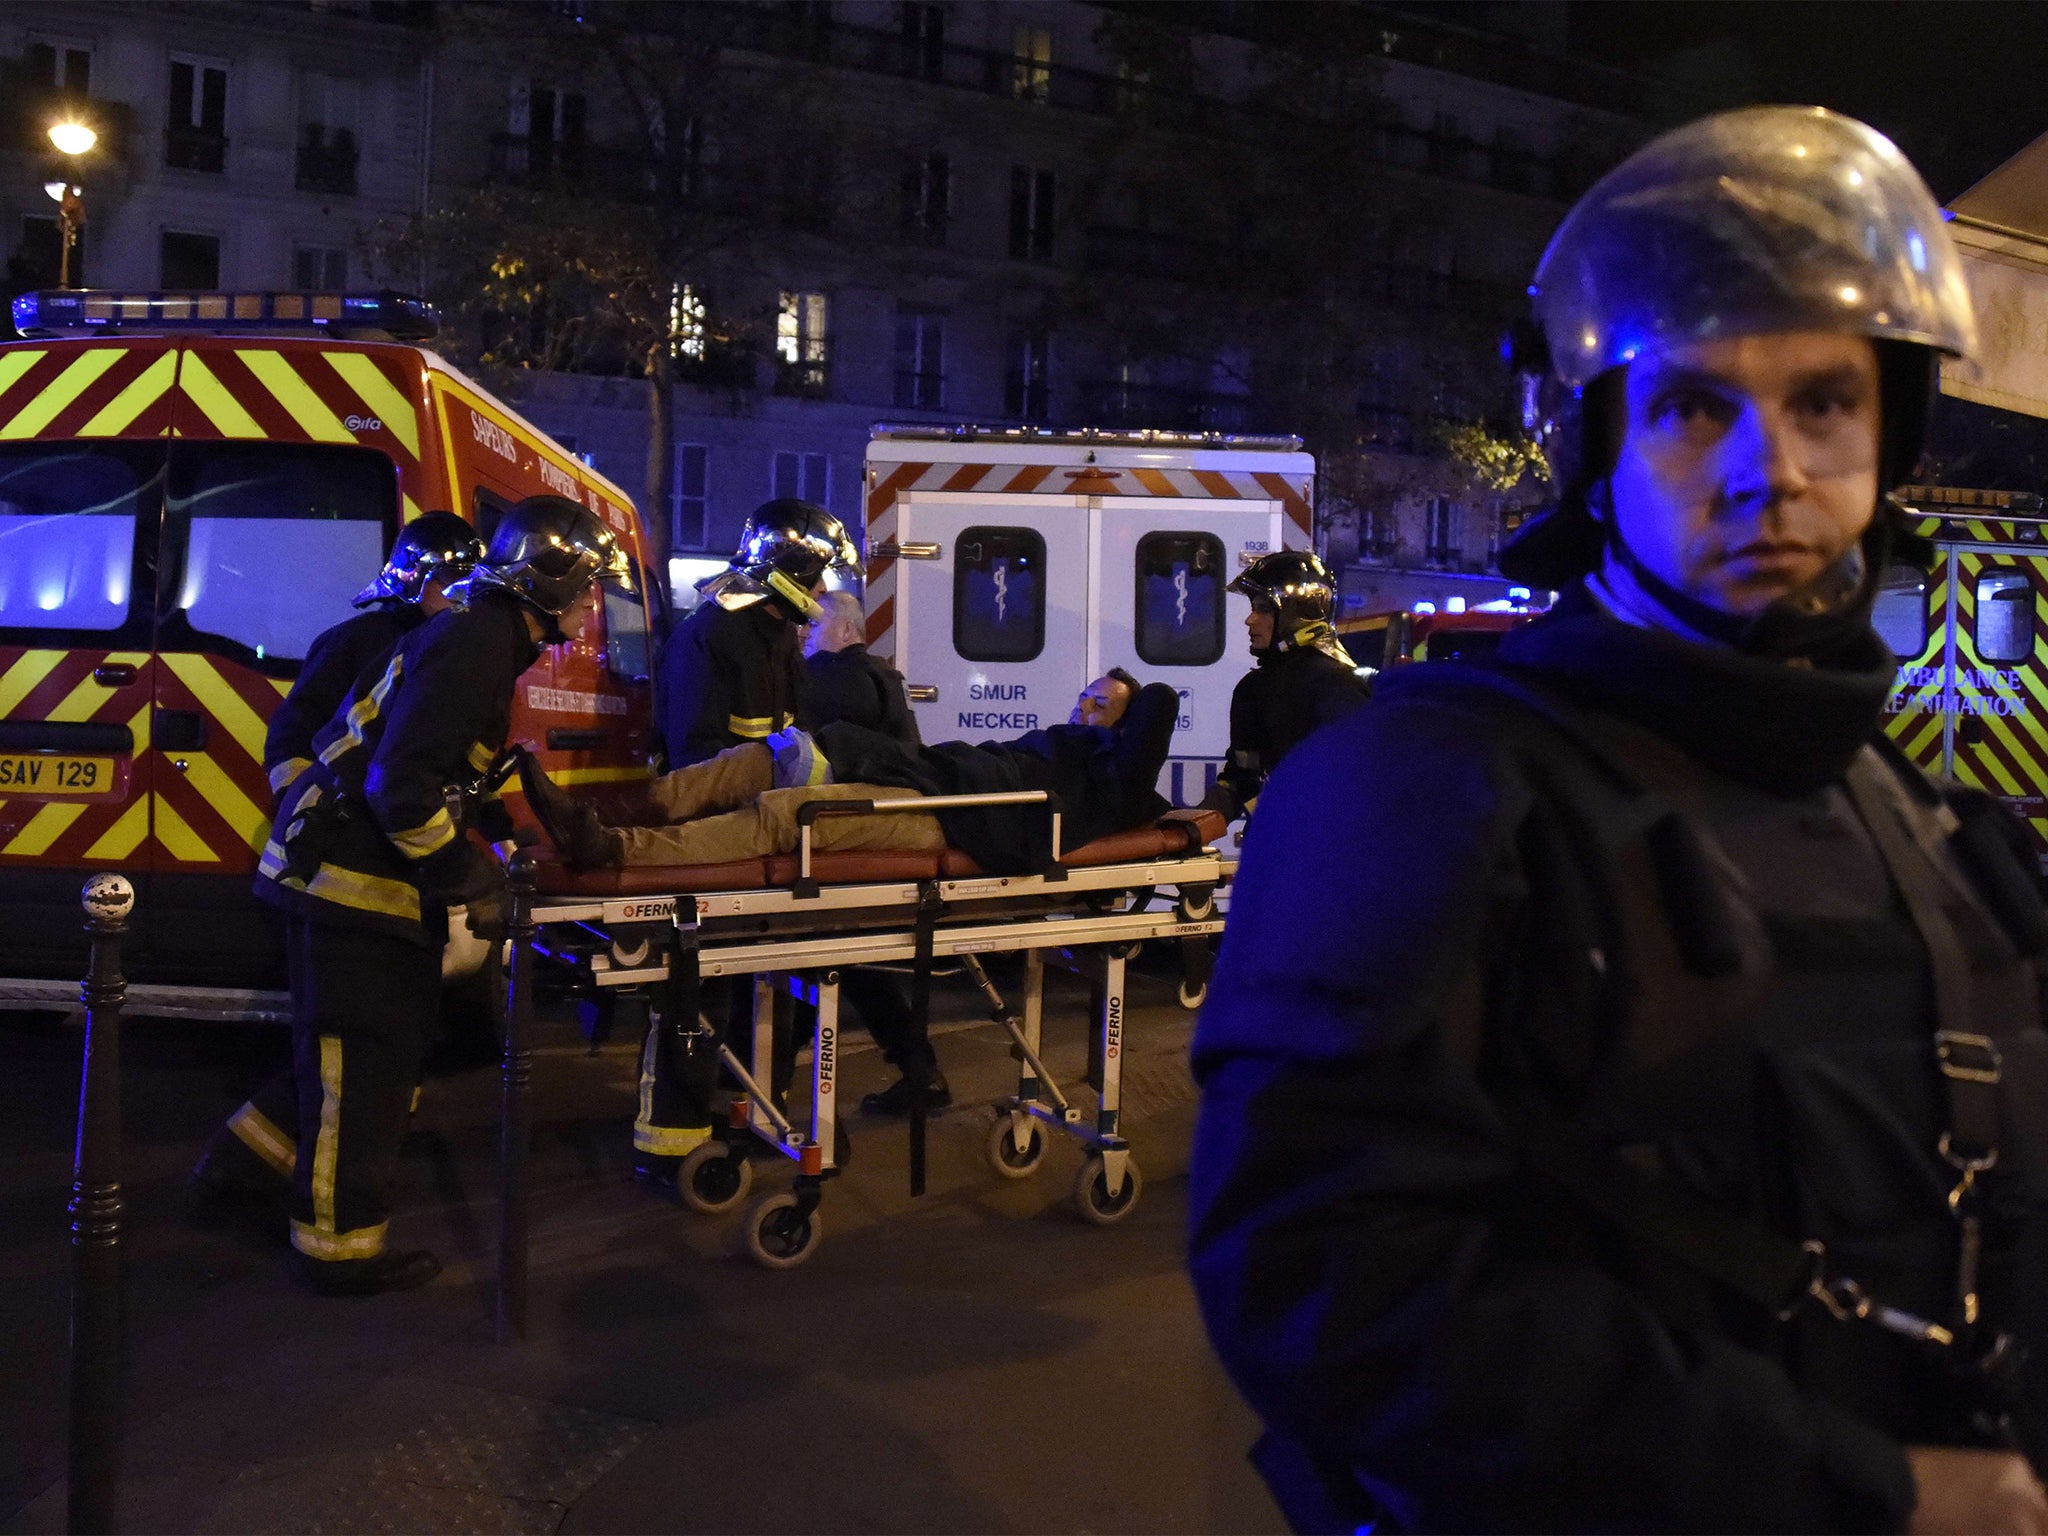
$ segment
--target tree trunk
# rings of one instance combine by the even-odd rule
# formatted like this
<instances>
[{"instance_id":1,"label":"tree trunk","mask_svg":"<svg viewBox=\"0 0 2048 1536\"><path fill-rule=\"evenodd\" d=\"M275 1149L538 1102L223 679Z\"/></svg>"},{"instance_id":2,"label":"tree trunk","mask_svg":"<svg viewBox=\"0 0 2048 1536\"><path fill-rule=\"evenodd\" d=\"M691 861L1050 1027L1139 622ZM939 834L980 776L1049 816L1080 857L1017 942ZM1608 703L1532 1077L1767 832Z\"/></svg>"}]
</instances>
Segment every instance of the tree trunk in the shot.
<instances>
[{"instance_id":1,"label":"tree trunk","mask_svg":"<svg viewBox=\"0 0 2048 1536\"><path fill-rule=\"evenodd\" d=\"M672 363L664 341L650 351L647 364L649 423L648 446L642 514L649 533L658 579L667 582L668 561L673 541L675 471L674 432L675 384Z\"/></svg>"}]
</instances>

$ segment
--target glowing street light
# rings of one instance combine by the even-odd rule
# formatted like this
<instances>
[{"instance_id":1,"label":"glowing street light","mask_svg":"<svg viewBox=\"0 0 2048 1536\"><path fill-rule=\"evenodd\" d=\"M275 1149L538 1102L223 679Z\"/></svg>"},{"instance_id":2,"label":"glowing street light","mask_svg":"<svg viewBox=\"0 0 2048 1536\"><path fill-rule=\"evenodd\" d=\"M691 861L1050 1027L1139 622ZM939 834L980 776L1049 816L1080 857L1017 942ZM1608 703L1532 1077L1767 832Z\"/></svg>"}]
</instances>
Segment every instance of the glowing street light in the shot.
<instances>
[{"instance_id":1,"label":"glowing street light","mask_svg":"<svg viewBox=\"0 0 2048 1536\"><path fill-rule=\"evenodd\" d=\"M81 156L91 151L97 144L97 133L90 125L74 120L65 120L52 125L48 131L48 136L54 147L67 156Z\"/></svg>"}]
</instances>

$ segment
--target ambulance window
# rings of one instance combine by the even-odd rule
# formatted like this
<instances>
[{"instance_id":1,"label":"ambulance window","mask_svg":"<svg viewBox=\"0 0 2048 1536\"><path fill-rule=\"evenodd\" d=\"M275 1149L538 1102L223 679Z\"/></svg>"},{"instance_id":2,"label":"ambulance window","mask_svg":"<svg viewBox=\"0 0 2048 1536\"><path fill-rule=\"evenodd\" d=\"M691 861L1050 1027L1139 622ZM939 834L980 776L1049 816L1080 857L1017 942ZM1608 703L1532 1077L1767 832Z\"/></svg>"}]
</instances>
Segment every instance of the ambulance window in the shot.
<instances>
[{"instance_id":1,"label":"ambulance window","mask_svg":"<svg viewBox=\"0 0 2048 1536\"><path fill-rule=\"evenodd\" d=\"M508 500L479 486L474 493L472 522L480 537L487 546L502 515L512 505Z\"/></svg>"},{"instance_id":2,"label":"ambulance window","mask_svg":"<svg viewBox=\"0 0 2048 1536\"><path fill-rule=\"evenodd\" d=\"M56 630L102 635L122 629L130 618L138 513L152 527L161 487L162 448L155 444L61 444L16 444L0 448L0 631L33 629L46 644ZM136 620L146 626L146 612Z\"/></svg>"},{"instance_id":3,"label":"ambulance window","mask_svg":"<svg viewBox=\"0 0 2048 1536\"><path fill-rule=\"evenodd\" d=\"M350 614L352 597L378 572L397 519L398 481L392 460L373 450L266 443L186 443L173 448L160 632L165 646L197 645L261 665L300 661L318 634Z\"/></svg>"},{"instance_id":4,"label":"ambulance window","mask_svg":"<svg viewBox=\"0 0 2048 1536\"><path fill-rule=\"evenodd\" d=\"M956 652L964 660L1000 663L1019 663L1035 659L1043 650L1045 634L1045 544L1042 535L1028 528L977 526L962 530L955 547L953 638Z\"/></svg>"},{"instance_id":5,"label":"ambulance window","mask_svg":"<svg viewBox=\"0 0 2048 1536\"><path fill-rule=\"evenodd\" d=\"M607 586L602 589L607 655L607 670L613 677L629 681L644 681L651 676L651 644L646 611L640 597L626 595ZM633 574L636 591L645 591L639 566L635 561Z\"/></svg>"},{"instance_id":6,"label":"ambulance window","mask_svg":"<svg viewBox=\"0 0 2048 1536\"><path fill-rule=\"evenodd\" d=\"M1885 571L1872 611L1872 625L1899 660L1913 660L1925 653L1930 633L1930 622L1926 576L1911 566L1891 566Z\"/></svg>"},{"instance_id":7,"label":"ambulance window","mask_svg":"<svg viewBox=\"0 0 2048 1536\"><path fill-rule=\"evenodd\" d=\"M1139 538L1136 554L1136 649L1141 660L1155 666L1208 666L1221 658L1226 648L1224 554L1222 542L1211 534L1187 532L1153 532Z\"/></svg>"},{"instance_id":8,"label":"ambulance window","mask_svg":"<svg viewBox=\"0 0 2048 1536\"><path fill-rule=\"evenodd\" d=\"M2034 596L2030 580L2024 573L2009 570L1989 572L1979 577L1976 586L1976 648L1980 661L1995 663L2027 662L2033 654Z\"/></svg>"}]
</instances>

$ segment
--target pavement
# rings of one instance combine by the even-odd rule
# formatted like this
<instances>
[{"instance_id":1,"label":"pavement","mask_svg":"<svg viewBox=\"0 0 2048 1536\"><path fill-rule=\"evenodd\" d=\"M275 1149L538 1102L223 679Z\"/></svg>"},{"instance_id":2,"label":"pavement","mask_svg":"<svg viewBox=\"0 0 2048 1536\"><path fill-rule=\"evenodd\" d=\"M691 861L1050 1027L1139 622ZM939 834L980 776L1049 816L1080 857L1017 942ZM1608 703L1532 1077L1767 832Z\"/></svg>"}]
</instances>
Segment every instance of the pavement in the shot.
<instances>
[{"instance_id":1,"label":"pavement","mask_svg":"<svg viewBox=\"0 0 2048 1536\"><path fill-rule=\"evenodd\" d=\"M957 983L941 984L935 1035L958 1102L931 1122L928 1194L910 1200L903 1127L851 1115L852 1165L825 1190L820 1248L800 1269L768 1273L740 1255L738 1215L705 1216L630 1180L633 1044L589 1050L558 1007L543 1021L536 1073L532 1301L526 1340L494 1344L498 1075L490 1067L431 1078L401 1174L393 1241L439 1251L447 1271L424 1291L363 1301L314 1298L287 1282L281 1251L255 1236L193 1230L182 1221L179 1184L207 1135L286 1054L276 1031L131 1019L124 1030L126 1363L119 1528L155 1531L1271 1532L1285 1529L1244 1455L1257 1427L1209 1352L1181 1261L1195 1092L1184 1062L1191 1025L1167 978L1133 974L1124 1123L1145 1177L1140 1205L1113 1228L1084 1225L1069 1204L1080 1148L1059 1137L1031 1179L1004 1181L983 1160L993 1100L1015 1084L1006 1041ZM0 1015L0 1058L11 1086L0 1147L0 1530L63 1529L70 1163L81 1036L53 1016ZM1063 1082L1081 1077L1085 997L1072 978L1048 976L1048 1062ZM889 1069L861 1038L844 1056L844 1105L888 1081ZM757 1167L756 1193L789 1178L780 1160Z\"/></svg>"}]
</instances>

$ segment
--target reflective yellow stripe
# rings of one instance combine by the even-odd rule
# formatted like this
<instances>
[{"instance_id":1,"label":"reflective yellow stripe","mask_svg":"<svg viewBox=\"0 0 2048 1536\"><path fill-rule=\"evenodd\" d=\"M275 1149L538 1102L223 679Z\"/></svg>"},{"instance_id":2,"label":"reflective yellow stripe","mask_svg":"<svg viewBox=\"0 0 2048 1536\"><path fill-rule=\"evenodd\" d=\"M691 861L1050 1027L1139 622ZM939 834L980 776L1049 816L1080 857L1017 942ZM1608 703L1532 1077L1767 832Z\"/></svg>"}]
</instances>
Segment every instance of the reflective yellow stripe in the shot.
<instances>
[{"instance_id":1,"label":"reflective yellow stripe","mask_svg":"<svg viewBox=\"0 0 2048 1536\"><path fill-rule=\"evenodd\" d=\"M742 717L731 714L728 718L728 730L734 735L756 739L764 738L773 731L773 717Z\"/></svg>"},{"instance_id":2,"label":"reflective yellow stripe","mask_svg":"<svg viewBox=\"0 0 2048 1536\"><path fill-rule=\"evenodd\" d=\"M65 656L66 652L51 650L31 650L23 654L0 678L0 718L9 715L22 700L40 684Z\"/></svg>"},{"instance_id":3,"label":"reflective yellow stripe","mask_svg":"<svg viewBox=\"0 0 2048 1536\"><path fill-rule=\"evenodd\" d=\"M43 430L88 387L129 352L128 348L97 348L81 354L40 393L27 402L21 411L0 426L0 440L32 437Z\"/></svg>"},{"instance_id":4,"label":"reflective yellow stripe","mask_svg":"<svg viewBox=\"0 0 2048 1536\"><path fill-rule=\"evenodd\" d=\"M151 801L153 809L152 828L155 837L171 854L176 861L184 863L219 863L219 855L197 834L164 797L153 794Z\"/></svg>"},{"instance_id":5,"label":"reflective yellow stripe","mask_svg":"<svg viewBox=\"0 0 2048 1536\"><path fill-rule=\"evenodd\" d=\"M351 706L346 717L347 733L330 743L320 754L320 761L331 765L353 748L364 743L363 730L370 720L376 718L389 694L396 685L402 672L403 657L394 654L383 676L371 691Z\"/></svg>"},{"instance_id":6,"label":"reflective yellow stripe","mask_svg":"<svg viewBox=\"0 0 2048 1536\"><path fill-rule=\"evenodd\" d=\"M294 757L280 762L269 771L268 779L274 794L280 796L304 771L312 766L311 759Z\"/></svg>"},{"instance_id":7,"label":"reflective yellow stripe","mask_svg":"<svg viewBox=\"0 0 2048 1536\"><path fill-rule=\"evenodd\" d=\"M88 674L68 695L46 713L44 719L53 722L88 722L112 696L115 690ZM147 665L149 658L146 653L108 653L103 665L128 665L139 669Z\"/></svg>"},{"instance_id":8,"label":"reflective yellow stripe","mask_svg":"<svg viewBox=\"0 0 2048 1536\"><path fill-rule=\"evenodd\" d=\"M470 766L480 774L488 771L497 758L497 751L486 742L479 740L469 748L466 757Z\"/></svg>"},{"instance_id":9,"label":"reflective yellow stripe","mask_svg":"<svg viewBox=\"0 0 2048 1536\"><path fill-rule=\"evenodd\" d=\"M266 842L259 859L258 872L260 876L278 881L286 867L286 851L275 839Z\"/></svg>"},{"instance_id":10,"label":"reflective yellow stripe","mask_svg":"<svg viewBox=\"0 0 2048 1536\"><path fill-rule=\"evenodd\" d=\"M149 795L137 795L118 819L85 851L84 858L89 861L126 859L148 836Z\"/></svg>"},{"instance_id":11,"label":"reflective yellow stripe","mask_svg":"<svg viewBox=\"0 0 2048 1536\"><path fill-rule=\"evenodd\" d=\"M238 349L236 354L308 436L316 441L353 443L355 438L284 357L275 351Z\"/></svg>"},{"instance_id":12,"label":"reflective yellow stripe","mask_svg":"<svg viewBox=\"0 0 2048 1536\"><path fill-rule=\"evenodd\" d=\"M10 388L31 368L47 355L47 349L24 350L18 351L10 349L0 353L0 395Z\"/></svg>"},{"instance_id":13,"label":"reflective yellow stripe","mask_svg":"<svg viewBox=\"0 0 2048 1536\"><path fill-rule=\"evenodd\" d=\"M672 1127L656 1125L653 1120L653 1094L658 1046L658 1031L650 1031L644 1042L640 1060L638 1110L633 1129L633 1142L636 1150L652 1155L682 1157L711 1138L711 1127Z\"/></svg>"},{"instance_id":14,"label":"reflective yellow stripe","mask_svg":"<svg viewBox=\"0 0 2048 1536\"><path fill-rule=\"evenodd\" d=\"M390 381L368 356L360 353L329 352L321 355L414 459L419 457L419 434L414 406Z\"/></svg>"},{"instance_id":15,"label":"reflective yellow stripe","mask_svg":"<svg viewBox=\"0 0 2048 1536\"><path fill-rule=\"evenodd\" d=\"M83 802L65 803L55 801L44 803L1 851L14 856L33 856L42 854L82 815L86 807Z\"/></svg>"},{"instance_id":16,"label":"reflective yellow stripe","mask_svg":"<svg viewBox=\"0 0 2048 1536\"><path fill-rule=\"evenodd\" d=\"M318 1042L322 1096L311 1181L315 1228L322 1233L335 1233L334 1197L343 1086L343 1044L338 1036L321 1035Z\"/></svg>"},{"instance_id":17,"label":"reflective yellow stripe","mask_svg":"<svg viewBox=\"0 0 2048 1536\"><path fill-rule=\"evenodd\" d=\"M202 412L221 435L228 438L262 438L267 436L255 420L212 374L198 353L186 350L181 352L180 383L184 393Z\"/></svg>"},{"instance_id":18,"label":"reflective yellow stripe","mask_svg":"<svg viewBox=\"0 0 2048 1536\"><path fill-rule=\"evenodd\" d=\"M252 1104L248 1102L228 1121L228 1128L250 1151L287 1178L293 1176L296 1160L295 1147L278 1126Z\"/></svg>"},{"instance_id":19,"label":"reflective yellow stripe","mask_svg":"<svg viewBox=\"0 0 2048 1536\"><path fill-rule=\"evenodd\" d=\"M168 652L162 658L176 676L188 687L205 709L254 760L261 761L267 726L251 706L226 682L207 658L195 654Z\"/></svg>"},{"instance_id":20,"label":"reflective yellow stripe","mask_svg":"<svg viewBox=\"0 0 2048 1536\"><path fill-rule=\"evenodd\" d=\"M408 1107L408 1115L416 1114L422 1099L423 1087L416 1084L412 1091Z\"/></svg>"},{"instance_id":21,"label":"reflective yellow stripe","mask_svg":"<svg viewBox=\"0 0 2048 1536\"><path fill-rule=\"evenodd\" d=\"M223 819L252 851L260 846L272 819L267 811L257 806L228 775L212 753L199 753L186 758L185 779Z\"/></svg>"},{"instance_id":22,"label":"reflective yellow stripe","mask_svg":"<svg viewBox=\"0 0 2048 1536\"><path fill-rule=\"evenodd\" d=\"M342 1261L377 1257L384 1251L389 1221L344 1233L326 1232L294 1219L291 1224L292 1243L295 1249L311 1258L324 1261Z\"/></svg>"},{"instance_id":23,"label":"reflective yellow stripe","mask_svg":"<svg viewBox=\"0 0 2048 1536\"><path fill-rule=\"evenodd\" d=\"M388 834L391 842L408 858L417 859L425 858L453 841L458 832L445 807L426 822L417 827Z\"/></svg>"},{"instance_id":24,"label":"reflective yellow stripe","mask_svg":"<svg viewBox=\"0 0 2048 1536\"><path fill-rule=\"evenodd\" d=\"M175 381L177 363L176 352L168 349L78 431L79 437L104 437L117 435L130 427L139 415L164 396Z\"/></svg>"},{"instance_id":25,"label":"reflective yellow stripe","mask_svg":"<svg viewBox=\"0 0 2048 1536\"><path fill-rule=\"evenodd\" d=\"M309 882L302 884L288 879L282 882L289 887L303 889L308 895L352 908L419 922L421 914L418 889L408 883L365 874L333 865L321 864Z\"/></svg>"}]
</instances>

